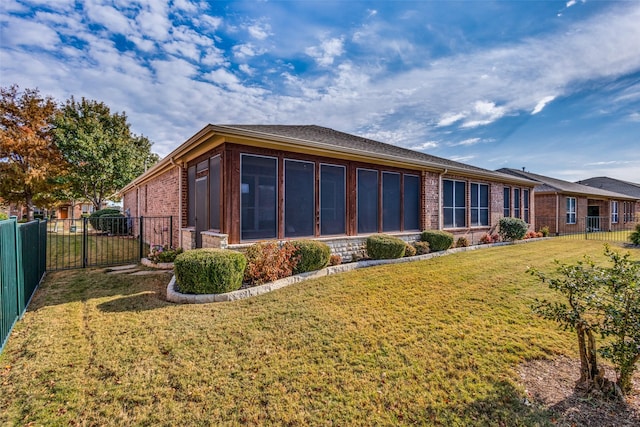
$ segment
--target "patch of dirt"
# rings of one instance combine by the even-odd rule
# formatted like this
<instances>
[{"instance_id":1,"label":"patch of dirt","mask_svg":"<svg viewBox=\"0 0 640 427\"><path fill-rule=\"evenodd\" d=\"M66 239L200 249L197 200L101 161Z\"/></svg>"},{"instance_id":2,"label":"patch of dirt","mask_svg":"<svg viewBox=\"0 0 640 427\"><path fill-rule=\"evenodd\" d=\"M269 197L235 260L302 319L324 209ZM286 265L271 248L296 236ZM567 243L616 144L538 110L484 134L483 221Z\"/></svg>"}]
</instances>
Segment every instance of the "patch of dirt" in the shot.
<instances>
[{"instance_id":1,"label":"patch of dirt","mask_svg":"<svg viewBox=\"0 0 640 427\"><path fill-rule=\"evenodd\" d=\"M591 426L595 427L614 426L640 426L640 375L637 371L633 379L633 393L626 398L626 402L617 402L593 395L588 395L575 386L580 374L580 363L578 359L573 359L565 356L561 356L551 360L532 360L521 365L518 370L521 379L526 391L527 399L525 403L544 408L556 414L555 423L559 426ZM615 374L612 368L605 367L606 375L610 380L615 381Z\"/></svg>"}]
</instances>

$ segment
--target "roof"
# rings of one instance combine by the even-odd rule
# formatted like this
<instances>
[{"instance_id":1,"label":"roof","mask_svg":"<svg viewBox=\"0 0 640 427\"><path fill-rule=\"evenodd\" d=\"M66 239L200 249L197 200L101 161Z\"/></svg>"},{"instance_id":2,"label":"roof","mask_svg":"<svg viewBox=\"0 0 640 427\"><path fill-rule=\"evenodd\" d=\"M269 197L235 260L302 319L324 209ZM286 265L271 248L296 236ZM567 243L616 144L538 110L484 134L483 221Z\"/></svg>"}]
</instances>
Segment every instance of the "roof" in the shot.
<instances>
[{"instance_id":1,"label":"roof","mask_svg":"<svg viewBox=\"0 0 640 427\"><path fill-rule=\"evenodd\" d=\"M275 142L292 147L307 147L326 152L328 156L339 153L358 156L372 162L385 160L402 163L408 167L429 169L444 172L467 174L484 177L488 179L533 186L535 183L525 178L489 170L389 144L315 125L254 125L232 124L214 125L210 124L190 138L142 175L120 190L121 193L159 173L212 136L218 135L226 138L226 142L233 142L233 137L248 138L259 141Z\"/></svg>"},{"instance_id":2,"label":"roof","mask_svg":"<svg viewBox=\"0 0 640 427\"><path fill-rule=\"evenodd\" d=\"M596 188L623 194L639 199L640 199L640 184L616 179L608 177L595 177L584 180L578 181L579 184L586 185L593 188Z\"/></svg>"},{"instance_id":3,"label":"roof","mask_svg":"<svg viewBox=\"0 0 640 427\"><path fill-rule=\"evenodd\" d=\"M598 198L619 199L638 199L634 197L620 193L601 189L577 183L562 180L516 169L504 168L498 170L501 172L518 176L539 182L534 191L539 193L550 192L558 192L570 194L589 196Z\"/></svg>"}]
</instances>

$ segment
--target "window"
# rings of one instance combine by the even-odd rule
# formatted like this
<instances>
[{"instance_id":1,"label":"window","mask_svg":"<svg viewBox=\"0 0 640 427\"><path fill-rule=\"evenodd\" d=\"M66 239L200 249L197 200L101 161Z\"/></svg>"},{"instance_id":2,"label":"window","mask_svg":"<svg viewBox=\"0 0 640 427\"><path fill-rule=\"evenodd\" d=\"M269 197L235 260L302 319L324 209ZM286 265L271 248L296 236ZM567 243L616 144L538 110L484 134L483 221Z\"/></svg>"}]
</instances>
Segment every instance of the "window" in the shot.
<instances>
[{"instance_id":1,"label":"window","mask_svg":"<svg viewBox=\"0 0 640 427\"><path fill-rule=\"evenodd\" d=\"M188 190L187 211L188 209L187 226L191 227L195 226L195 188L196 170L196 166L194 165L189 167L187 171Z\"/></svg>"},{"instance_id":2,"label":"window","mask_svg":"<svg viewBox=\"0 0 640 427\"><path fill-rule=\"evenodd\" d=\"M569 224L576 224L576 198L572 197L567 197L566 200L566 223Z\"/></svg>"},{"instance_id":3,"label":"window","mask_svg":"<svg viewBox=\"0 0 640 427\"><path fill-rule=\"evenodd\" d=\"M329 235L342 234L346 233L346 182L345 178L346 172L345 167L341 166L322 164L320 167L320 231L321 235Z\"/></svg>"},{"instance_id":4,"label":"window","mask_svg":"<svg viewBox=\"0 0 640 427\"><path fill-rule=\"evenodd\" d=\"M524 189L522 190L523 194L523 212L524 216L523 219L525 223L529 224L529 191L528 189Z\"/></svg>"},{"instance_id":5,"label":"window","mask_svg":"<svg viewBox=\"0 0 640 427\"><path fill-rule=\"evenodd\" d=\"M488 185L471 183L471 226L489 226L489 208Z\"/></svg>"},{"instance_id":6,"label":"window","mask_svg":"<svg viewBox=\"0 0 640 427\"><path fill-rule=\"evenodd\" d=\"M510 200L511 190L508 186L503 189L503 216L506 217L510 217Z\"/></svg>"},{"instance_id":7,"label":"window","mask_svg":"<svg viewBox=\"0 0 640 427\"><path fill-rule=\"evenodd\" d=\"M618 203L617 201L612 201L611 204L611 219L612 223L617 223L619 222L619 218Z\"/></svg>"},{"instance_id":8,"label":"window","mask_svg":"<svg viewBox=\"0 0 640 427\"><path fill-rule=\"evenodd\" d=\"M520 189L514 189L513 200L514 209L513 210L513 217L517 218L521 218L521 210Z\"/></svg>"},{"instance_id":9,"label":"window","mask_svg":"<svg viewBox=\"0 0 640 427\"><path fill-rule=\"evenodd\" d=\"M378 231L378 170L357 169L357 227L358 233L374 233Z\"/></svg>"},{"instance_id":10,"label":"window","mask_svg":"<svg viewBox=\"0 0 640 427\"><path fill-rule=\"evenodd\" d=\"M277 159L275 158L241 154L241 239L264 239L277 237Z\"/></svg>"},{"instance_id":11,"label":"window","mask_svg":"<svg viewBox=\"0 0 640 427\"><path fill-rule=\"evenodd\" d=\"M292 237L313 236L315 233L315 164L311 162L288 160L284 160L285 186L284 190L285 194L285 216L284 221L285 237Z\"/></svg>"},{"instance_id":12,"label":"window","mask_svg":"<svg viewBox=\"0 0 640 427\"><path fill-rule=\"evenodd\" d=\"M383 231L400 231L401 227L401 188L400 173L382 172L382 196L383 210L382 214L383 226Z\"/></svg>"},{"instance_id":13,"label":"window","mask_svg":"<svg viewBox=\"0 0 640 427\"><path fill-rule=\"evenodd\" d=\"M214 230L220 230L221 192L221 160L220 156L216 156L209 159L209 182L210 192L209 199L210 205L209 210L210 228Z\"/></svg>"},{"instance_id":14,"label":"window","mask_svg":"<svg viewBox=\"0 0 640 427\"><path fill-rule=\"evenodd\" d=\"M465 182L460 181L444 180L443 183L443 219L445 229L446 228L466 227L466 205Z\"/></svg>"},{"instance_id":15,"label":"window","mask_svg":"<svg viewBox=\"0 0 640 427\"><path fill-rule=\"evenodd\" d=\"M410 175L404 175L404 230L419 230L420 226L419 224L420 204L420 179L418 176Z\"/></svg>"}]
</instances>

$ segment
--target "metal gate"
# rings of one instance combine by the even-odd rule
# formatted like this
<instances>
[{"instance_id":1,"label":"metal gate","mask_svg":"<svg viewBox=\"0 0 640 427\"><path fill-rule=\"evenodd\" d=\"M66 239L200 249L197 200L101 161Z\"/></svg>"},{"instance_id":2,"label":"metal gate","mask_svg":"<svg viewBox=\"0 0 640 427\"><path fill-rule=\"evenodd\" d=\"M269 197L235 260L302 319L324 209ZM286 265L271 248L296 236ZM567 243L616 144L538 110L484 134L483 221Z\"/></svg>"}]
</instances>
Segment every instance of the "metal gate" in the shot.
<instances>
[{"instance_id":1,"label":"metal gate","mask_svg":"<svg viewBox=\"0 0 640 427\"><path fill-rule=\"evenodd\" d=\"M47 256L47 270L59 270L100 266L113 266L138 262L149 253L150 246L157 245L172 247L177 238L173 232L173 217L91 217L78 219L55 219L48 222Z\"/></svg>"}]
</instances>

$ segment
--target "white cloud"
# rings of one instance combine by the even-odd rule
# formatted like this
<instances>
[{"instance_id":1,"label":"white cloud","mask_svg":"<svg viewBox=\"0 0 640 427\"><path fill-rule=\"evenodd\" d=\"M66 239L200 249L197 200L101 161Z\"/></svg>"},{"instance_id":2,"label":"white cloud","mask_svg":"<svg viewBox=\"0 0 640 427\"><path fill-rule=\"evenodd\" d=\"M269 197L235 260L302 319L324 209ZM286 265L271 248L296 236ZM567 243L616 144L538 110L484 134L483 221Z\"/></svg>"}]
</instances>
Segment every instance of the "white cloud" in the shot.
<instances>
[{"instance_id":1,"label":"white cloud","mask_svg":"<svg viewBox=\"0 0 640 427\"><path fill-rule=\"evenodd\" d=\"M17 18L19 19L11 19L6 26L0 27L0 32L4 44L8 46L27 46L44 49L55 49L59 43L60 39L57 33L45 25L37 22L34 22Z\"/></svg>"},{"instance_id":2,"label":"white cloud","mask_svg":"<svg viewBox=\"0 0 640 427\"><path fill-rule=\"evenodd\" d=\"M460 141L461 142L451 144L451 146L469 146L474 145L481 141L481 138L476 137L474 138L470 138Z\"/></svg>"},{"instance_id":3,"label":"white cloud","mask_svg":"<svg viewBox=\"0 0 640 427\"><path fill-rule=\"evenodd\" d=\"M95 23L103 26L111 32L126 35L132 33L132 21L126 16L121 13L116 9L110 6L99 5L92 2L85 2L85 9L87 13L87 17Z\"/></svg>"},{"instance_id":4,"label":"white cloud","mask_svg":"<svg viewBox=\"0 0 640 427\"><path fill-rule=\"evenodd\" d=\"M461 113L448 113L441 117L437 124L438 127L444 127L449 126L465 118L466 115Z\"/></svg>"},{"instance_id":5,"label":"white cloud","mask_svg":"<svg viewBox=\"0 0 640 427\"><path fill-rule=\"evenodd\" d=\"M336 57L340 56L344 53L343 42L343 38L330 38L322 41L320 45L307 48L305 51L308 55L314 58L319 65L324 66L329 66L333 64Z\"/></svg>"},{"instance_id":6,"label":"white cloud","mask_svg":"<svg viewBox=\"0 0 640 427\"><path fill-rule=\"evenodd\" d=\"M263 40L272 35L270 25L267 23L262 23L258 22L248 26L247 30L252 37L258 40Z\"/></svg>"},{"instance_id":7,"label":"white cloud","mask_svg":"<svg viewBox=\"0 0 640 427\"><path fill-rule=\"evenodd\" d=\"M552 102L555 98L555 96L546 96L539 101L531 112L532 116L533 115L537 114L543 110L548 103Z\"/></svg>"},{"instance_id":8,"label":"white cloud","mask_svg":"<svg viewBox=\"0 0 640 427\"><path fill-rule=\"evenodd\" d=\"M423 143L422 143L408 147L410 149L420 151L426 150L430 150L438 147L439 146L438 142L434 141L428 141Z\"/></svg>"}]
</instances>

